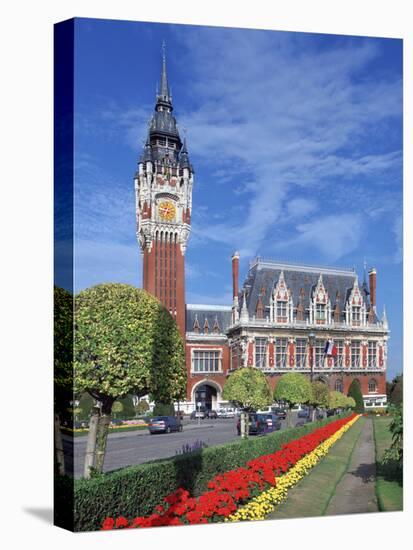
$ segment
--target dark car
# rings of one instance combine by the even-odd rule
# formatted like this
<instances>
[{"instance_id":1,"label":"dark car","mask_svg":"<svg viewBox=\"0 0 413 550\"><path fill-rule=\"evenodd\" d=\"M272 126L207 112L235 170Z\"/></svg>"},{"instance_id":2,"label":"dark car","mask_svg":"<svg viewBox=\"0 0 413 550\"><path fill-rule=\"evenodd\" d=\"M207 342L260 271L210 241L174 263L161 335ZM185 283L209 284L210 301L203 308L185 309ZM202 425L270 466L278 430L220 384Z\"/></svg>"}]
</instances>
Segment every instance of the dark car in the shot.
<instances>
[{"instance_id":1,"label":"dark car","mask_svg":"<svg viewBox=\"0 0 413 550\"><path fill-rule=\"evenodd\" d=\"M217 411L213 410L208 410L210 411L206 411L206 418L211 419L217 419L218 417Z\"/></svg>"},{"instance_id":2,"label":"dark car","mask_svg":"<svg viewBox=\"0 0 413 550\"><path fill-rule=\"evenodd\" d=\"M273 408L272 410L275 415L280 419L286 419L286 414L287 414L285 409L281 408Z\"/></svg>"},{"instance_id":3,"label":"dark car","mask_svg":"<svg viewBox=\"0 0 413 550\"><path fill-rule=\"evenodd\" d=\"M181 432L183 428L180 419L172 416L158 416L151 419L148 425L149 430L150 434L160 433Z\"/></svg>"},{"instance_id":4,"label":"dark car","mask_svg":"<svg viewBox=\"0 0 413 550\"><path fill-rule=\"evenodd\" d=\"M248 419L249 425L249 429L248 431L249 435L259 435L271 432L281 428L281 423L275 417L275 415L271 415L270 413L266 414L250 413ZM240 418L237 423L237 432L240 436L241 429Z\"/></svg>"},{"instance_id":5,"label":"dark car","mask_svg":"<svg viewBox=\"0 0 413 550\"><path fill-rule=\"evenodd\" d=\"M326 413L327 417L333 416L335 414L335 410L331 409L328 409Z\"/></svg>"},{"instance_id":6,"label":"dark car","mask_svg":"<svg viewBox=\"0 0 413 550\"><path fill-rule=\"evenodd\" d=\"M273 413L268 413L263 415L267 424L268 431L273 431L281 429L281 421L279 417L275 414Z\"/></svg>"},{"instance_id":7,"label":"dark car","mask_svg":"<svg viewBox=\"0 0 413 550\"><path fill-rule=\"evenodd\" d=\"M304 408L300 410L299 410L297 414L297 417L300 418L309 418L310 414L310 412L308 408Z\"/></svg>"}]
</instances>

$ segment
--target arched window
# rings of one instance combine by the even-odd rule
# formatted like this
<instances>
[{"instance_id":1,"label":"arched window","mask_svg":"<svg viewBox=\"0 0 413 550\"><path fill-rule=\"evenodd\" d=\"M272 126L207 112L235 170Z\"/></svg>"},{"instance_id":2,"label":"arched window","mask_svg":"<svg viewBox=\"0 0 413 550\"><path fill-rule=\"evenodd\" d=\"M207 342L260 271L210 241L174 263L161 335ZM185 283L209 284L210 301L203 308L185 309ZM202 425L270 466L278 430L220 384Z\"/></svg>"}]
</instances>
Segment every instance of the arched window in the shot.
<instances>
[{"instance_id":1,"label":"arched window","mask_svg":"<svg viewBox=\"0 0 413 550\"><path fill-rule=\"evenodd\" d=\"M377 391L377 383L375 379L370 379L368 383L368 389L369 393L376 393Z\"/></svg>"},{"instance_id":2,"label":"arched window","mask_svg":"<svg viewBox=\"0 0 413 550\"><path fill-rule=\"evenodd\" d=\"M335 391L341 392L342 394L343 390L343 381L341 379L337 379L335 382Z\"/></svg>"}]
</instances>

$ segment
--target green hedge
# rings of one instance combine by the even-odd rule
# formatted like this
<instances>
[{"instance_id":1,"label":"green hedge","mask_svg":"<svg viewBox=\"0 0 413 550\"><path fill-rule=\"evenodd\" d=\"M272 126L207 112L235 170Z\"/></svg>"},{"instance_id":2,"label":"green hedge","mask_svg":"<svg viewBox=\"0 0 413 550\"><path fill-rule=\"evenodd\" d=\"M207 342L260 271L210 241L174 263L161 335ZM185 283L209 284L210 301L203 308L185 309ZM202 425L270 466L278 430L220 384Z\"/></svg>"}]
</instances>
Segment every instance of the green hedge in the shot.
<instances>
[{"instance_id":1,"label":"green hedge","mask_svg":"<svg viewBox=\"0 0 413 550\"><path fill-rule=\"evenodd\" d=\"M253 458L276 451L285 443L298 438L315 429L348 414L344 414L286 430L274 432L265 436L208 447L192 453L125 468L87 480L76 480L74 484L74 531L86 531L100 529L102 522L106 517L123 515L133 517L152 513L156 505L160 503L163 497L180 487L184 487L195 496L201 494L207 487L207 483L216 475L244 465ZM64 524L70 525L73 520L68 515ZM55 490L59 491L59 479Z\"/></svg>"}]
</instances>

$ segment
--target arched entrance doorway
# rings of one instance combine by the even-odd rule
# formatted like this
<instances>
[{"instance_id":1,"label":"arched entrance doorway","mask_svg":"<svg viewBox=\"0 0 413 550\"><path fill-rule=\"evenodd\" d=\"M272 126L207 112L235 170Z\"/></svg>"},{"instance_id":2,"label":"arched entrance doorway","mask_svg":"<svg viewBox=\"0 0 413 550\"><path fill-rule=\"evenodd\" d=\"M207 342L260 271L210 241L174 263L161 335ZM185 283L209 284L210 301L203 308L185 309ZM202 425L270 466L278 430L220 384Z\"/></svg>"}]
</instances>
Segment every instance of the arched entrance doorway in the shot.
<instances>
[{"instance_id":1,"label":"arched entrance doorway","mask_svg":"<svg viewBox=\"0 0 413 550\"><path fill-rule=\"evenodd\" d=\"M213 385L209 383L202 383L194 389L194 399L195 405L198 409L198 403L200 403L200 408L204 410L217 410L218 394L217 388Z\"/></svg>"}]
</instances>

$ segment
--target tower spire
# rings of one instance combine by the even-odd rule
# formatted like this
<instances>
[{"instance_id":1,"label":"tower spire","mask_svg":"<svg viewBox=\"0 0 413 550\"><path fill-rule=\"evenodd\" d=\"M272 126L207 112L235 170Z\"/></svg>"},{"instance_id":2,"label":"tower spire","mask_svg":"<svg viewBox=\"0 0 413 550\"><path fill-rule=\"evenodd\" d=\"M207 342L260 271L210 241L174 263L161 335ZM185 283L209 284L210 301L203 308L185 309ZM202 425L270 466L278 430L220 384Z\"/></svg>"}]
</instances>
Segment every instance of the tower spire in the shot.
<instances>
[{"instance_id":1,"label":"tower spire","mask_svg":"<svg viewBox=\"0 0 413 550\"><path fill-rule=\"evenodd\" d=\"M166 104L171 107L171 99L170 90L168 82L166 63L166 45L164 40L162 46L162 65L160 85L159 93L157 95L157 106L160 102Z\"/></svg>"}]
</instances>

